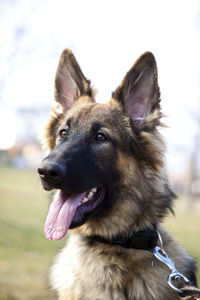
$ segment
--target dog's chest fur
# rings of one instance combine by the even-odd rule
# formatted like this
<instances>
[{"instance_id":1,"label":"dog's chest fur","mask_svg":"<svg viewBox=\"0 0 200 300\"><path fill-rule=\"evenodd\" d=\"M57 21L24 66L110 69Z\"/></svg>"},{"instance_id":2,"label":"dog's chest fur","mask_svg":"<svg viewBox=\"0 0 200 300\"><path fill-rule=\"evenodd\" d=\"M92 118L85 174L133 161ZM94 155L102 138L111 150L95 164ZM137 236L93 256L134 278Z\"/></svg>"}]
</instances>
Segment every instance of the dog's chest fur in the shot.
<instances>
[{"instance_id":1,"label":"dog's chest fur","mask_svg":"<svg viewBox=\"0 0 200 300\"><path fill-rule=\"evenodd\" d=\"M153 255L149 251L135 250L124 250L120 246L113 256L113 249L109 252L109 246L101 245L94 247L89 247L78 234L71 234L64 249L60 253L57 257L54 265L51 271L51 278L52 286L58 291L60 300L78 300L83 299L88 300L92 299L98 300L102 299L113 300L131 300L135 299L139 300L168 299L179 299L178 295L170 289L167 283L167 277L169 273L167 269L158 263L153 269L152 264ZM172 241L174 250L178 256L175 263L184 271L182 266L185 266L185 251L177 244L175 244L168 235L168 245L170 246Z\"/></svg>"}]
</instances>

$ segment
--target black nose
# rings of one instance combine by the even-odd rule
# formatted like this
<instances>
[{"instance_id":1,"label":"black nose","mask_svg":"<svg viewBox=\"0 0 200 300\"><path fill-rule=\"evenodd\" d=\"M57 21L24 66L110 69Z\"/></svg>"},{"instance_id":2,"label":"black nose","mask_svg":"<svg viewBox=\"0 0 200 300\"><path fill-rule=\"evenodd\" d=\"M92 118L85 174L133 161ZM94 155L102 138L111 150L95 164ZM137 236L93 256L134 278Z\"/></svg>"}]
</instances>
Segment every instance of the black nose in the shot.
<instances>
[{"instance_id":1,"label":"black nose","mask_svg":"<svg viewBox=\"0 0 200 300\"><path fill-rule=\"evenodd\" d=\"M59 163L46 160L44 160L41 165L38 169L38 172L42 180L43 180L49 184L53 184L61 181L63 178L65 174L65 168L60 164Z\"/></svg>"}]
</instances>

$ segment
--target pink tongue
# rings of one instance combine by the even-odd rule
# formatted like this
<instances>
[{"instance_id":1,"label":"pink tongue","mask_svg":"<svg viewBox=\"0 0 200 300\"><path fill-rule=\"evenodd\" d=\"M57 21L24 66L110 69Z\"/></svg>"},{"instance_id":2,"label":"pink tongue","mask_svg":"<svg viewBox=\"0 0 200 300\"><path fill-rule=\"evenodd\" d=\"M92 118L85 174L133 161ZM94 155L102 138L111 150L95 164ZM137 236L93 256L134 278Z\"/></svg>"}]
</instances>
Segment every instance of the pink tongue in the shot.
<instances>
[{"instance_id":1,"label":"pink tongue","mask_svg":"<svg viewBox=\"0 0 200 300\"><path fill-rule=\"evenodd\" d=\"M62 239L65 235L70 225L75 214L77 207L80 205L81 201L82 197L83 199L85 193L79 194L78 194L71 196L67 199L66 198L62 192L63 191L59 191L55 199L51 204L49 210L45 224L44 232L47 239L53 240L57 240Z\"/></svg>"}]
</instances>

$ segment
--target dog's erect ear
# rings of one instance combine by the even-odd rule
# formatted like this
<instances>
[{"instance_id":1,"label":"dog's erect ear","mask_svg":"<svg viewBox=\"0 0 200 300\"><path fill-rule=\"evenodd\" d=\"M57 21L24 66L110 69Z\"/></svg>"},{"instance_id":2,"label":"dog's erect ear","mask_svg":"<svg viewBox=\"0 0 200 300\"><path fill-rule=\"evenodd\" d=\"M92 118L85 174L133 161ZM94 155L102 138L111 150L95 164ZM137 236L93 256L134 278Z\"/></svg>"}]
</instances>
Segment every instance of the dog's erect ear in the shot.
<instances>
[{"instance_id":1,"label":"dog's erect ear","mask_svg":"<svg viewBox=\"0 0 200 300\"><path fill-rule=\"evenodd\" d=\"M55 83L55 100L60 103L63 109L69 109L74 102L76 100L80 97L86 95L92 98L92 90L90 86L90 81L86 79L71 50L65 49L62 54L59 63L56 74Z\"/></svg>"},{"instance_id":2,"label":"dog's erect ear","mask_svg":"<svg viewBox=\"0 0 200 300\"><path fill-rule=\"evenodd\" d=\"M149 114L157 113L157 120L159 119L159 115L160 107L159 103L160 101L160 96L157 78L157 68L155 59L152 53L146 52L138 59L134 65L126 75L119 87L113 93L112 97L120 102L123 106L124 110L136 125L143 126ZM156 118L153 119L156 121Z\"/></svg>"}]
</instances>

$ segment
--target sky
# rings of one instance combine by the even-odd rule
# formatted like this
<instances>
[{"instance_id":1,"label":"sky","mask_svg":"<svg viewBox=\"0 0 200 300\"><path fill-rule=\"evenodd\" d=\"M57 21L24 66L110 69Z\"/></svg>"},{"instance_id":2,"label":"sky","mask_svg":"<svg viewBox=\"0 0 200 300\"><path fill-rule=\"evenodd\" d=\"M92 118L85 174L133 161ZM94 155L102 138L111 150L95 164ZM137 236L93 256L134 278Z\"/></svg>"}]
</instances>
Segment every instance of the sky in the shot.
<instances>
[{"instance_id":1,"label":"sky","mask_svg":"<svg viewBox=\"0 0 200 300\"><path fill-rule=\"evenodd\" d=\"M59 57L64 48L71 48L87 78L91 79L93 85L98 91L97 100L102 103L109 99L113 90L119 85L125 74L131 67L136 59L145 51L153 51L157 61L163 112L168 116L165 121L169 127L163 133L167 141L168 147L167 161L170 168L181 169L183 163L190 153L198 128L195 115L200 109L200 1L194 0L170 0L166 1L156 0L142 0L138 1L132 0L92 0L60 0L56 1L52 0L35 1L25 0L0 0L0 114L0 148L7 148L13 144L19 132L23 132L25 126L23 119L19 119L17 112L23 108L42 107L45 117L54 99L54 79ZM37 131L41 128L43 120L38 115L39 121ZM9 119L9 127L5 133L4 124ZM33 119L33 124L37 123Z\"/></svg>"}]
</instances>

